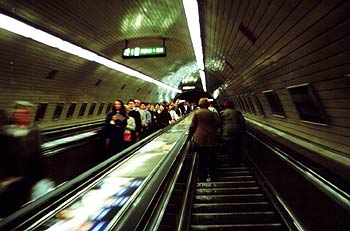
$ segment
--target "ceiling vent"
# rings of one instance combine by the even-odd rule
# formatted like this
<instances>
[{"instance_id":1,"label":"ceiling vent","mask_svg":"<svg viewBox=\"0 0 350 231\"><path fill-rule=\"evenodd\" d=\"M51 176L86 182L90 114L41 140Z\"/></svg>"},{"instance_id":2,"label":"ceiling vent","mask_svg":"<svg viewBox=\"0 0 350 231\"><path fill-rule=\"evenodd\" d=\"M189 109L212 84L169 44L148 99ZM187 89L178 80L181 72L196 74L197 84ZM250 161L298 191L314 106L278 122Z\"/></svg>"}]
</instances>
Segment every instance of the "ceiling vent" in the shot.
<instances>
[{"instance_id":1,"label":"ceiling vent","mask_svg":"<svg viewBox=\"0 0 350 231\"><path fill-rule=\"evenodd\" d=\"M51 70L46 77L46 79L53 79L58 72L58 70Z\"/></svg>"},{"instance_id":2,"label":"ceiling vent","mask_svg":"<svg viewBox=\"0 0 350 231\"><path fill-rule=\"evenodd\" d=\"M95 86L99 86L102 81L101 79L97 79L97 82L96 80Z\"/></svg>"}]
</instances>

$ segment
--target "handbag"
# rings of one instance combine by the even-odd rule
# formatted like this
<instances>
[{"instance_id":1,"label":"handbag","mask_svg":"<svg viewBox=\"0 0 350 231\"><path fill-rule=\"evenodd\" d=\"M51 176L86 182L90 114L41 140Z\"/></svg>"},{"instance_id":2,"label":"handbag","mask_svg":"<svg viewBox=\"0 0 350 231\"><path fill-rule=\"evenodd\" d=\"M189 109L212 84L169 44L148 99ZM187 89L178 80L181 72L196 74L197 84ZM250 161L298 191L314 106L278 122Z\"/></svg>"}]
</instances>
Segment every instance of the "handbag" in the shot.
<instances>
[{"instance_id":1,"label":"handbag","mask_svg":"<svg viewBox=\"0 0 350 231\"><path fill-rule=\"evenodd\" d=\"M125 129L124 134L124 141L129 142L133 141L132 140L132 138L131 131L127 129Z\"/></svg>"}]
</instances>

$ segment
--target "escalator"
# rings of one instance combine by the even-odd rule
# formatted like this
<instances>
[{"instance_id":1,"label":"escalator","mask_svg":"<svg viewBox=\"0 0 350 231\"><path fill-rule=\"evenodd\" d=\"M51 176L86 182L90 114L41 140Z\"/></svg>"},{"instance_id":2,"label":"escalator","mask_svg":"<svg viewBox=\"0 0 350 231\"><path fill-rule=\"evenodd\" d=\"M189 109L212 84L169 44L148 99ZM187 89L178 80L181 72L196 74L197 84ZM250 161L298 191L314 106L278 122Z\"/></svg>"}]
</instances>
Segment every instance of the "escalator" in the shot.
<instances>
[{"instance_id":1,"label":"escalator","mask_svg":"<svg viewBox=\"0 0 350 231\"><path fill-rule=\"evenodd\" d=\"M229 159L225 156L219 156L217 170L218 176L215 181L207 182L197 182L193 202L191 219L190 230L288 230L282 219L276 211L272 204L266 196L264 192L255 179L249 168L244 164L234 167L229 166Z\"/></svg>"},{"instance_id":2,"label":"escalator","mask_svg":"<svg viewBox=\"0 0 350 231\"><path fill-rule=\"evenodd\" d=\"M323 206L326 202L334 207L327 206L328 211L337 212L338 222L338 228L332 229L333 224L328 225L325 229L319 225L315 229L309 219L304 219L304 223L299 223L300 209L296 215L290 207L298 202L320 204L320 200L306 200L301 196L297 199L286 201L289 197L281 194L271 183L271 176L279 176L288 186L293 178L304 184L290 186L302 190L303 195L310 192L306 190L307 184L295 173L287 175L289 168L286 164L276 172L272 169L287 158L281 158L280 162L269 159L263 148L244 153L244 163L233 168L227 156L218 155L217 168L218 178L214 181L196 182L198 165L198 155L191 150L187 130L192 117L188 117L179 123L147 139L143 140L136 147L131 147L63 185L12 215L0 221L0 230L76 230L83 225L84 229L79 230L153 230L180 231L191 230L347 230L348 225L347 213L330 196L321 201ZM319 187L313 187L312 196L323 194ZM305 168L305 175L311 178L312 172ZM267 171L261 172L261 166L265 167ZM329 213L328 218L336 217ZM311 218L317 211L309 214ZM347 210L348 202L343 207ZM322 219L319 223L330 220ZM305 229L300 224L307 224ZM274 150L272 156L278 152ZM254 146L251 140L250 147Z\"/></svg>"},{"instance_id":3,"label":"escalator","mask_svg":"<svg viewBox=\"0 0 350 231\"><path fill-rule=\"evenodd\" d=\"M268 143L249 133L248 145L244 146L243 156L244 162L238 166L230 166L230 159L226 156L219 155L217 159L217 179L209 179L203 182L196 181L198 168L198 155L194 153L189 153L186 159L188 163L183 169L164 214L164 218L157 230L175 231L192 230L288 230L298 231L307 230L348 230L349 226L350 196L348 192L342 189L342 184L333 184L330 179L320 175L323 171L316 172L312 166L307 166L287 152L272 143Z\"/></svg>"},{"instance_id":4,"label":"escalator","mask_svg":"<svg viewBox=\"0 0 350 231\"><path fill-rule=\"evenodd\" d=\"M29 203L18 211L0 220L0 230L53 230L57 231L72 230L139 230L153 224L150 220L153 214L159 214L152 211L157 209L166 202L160 200L165 195L164 191L169 188L169 182L176 182L170 179L180 168L186 155L188 139L186 132L192 117L186 117L177 123L153 134L108 159L71 180L66 182L33 202Z\"/></svg>"}]
</instances>

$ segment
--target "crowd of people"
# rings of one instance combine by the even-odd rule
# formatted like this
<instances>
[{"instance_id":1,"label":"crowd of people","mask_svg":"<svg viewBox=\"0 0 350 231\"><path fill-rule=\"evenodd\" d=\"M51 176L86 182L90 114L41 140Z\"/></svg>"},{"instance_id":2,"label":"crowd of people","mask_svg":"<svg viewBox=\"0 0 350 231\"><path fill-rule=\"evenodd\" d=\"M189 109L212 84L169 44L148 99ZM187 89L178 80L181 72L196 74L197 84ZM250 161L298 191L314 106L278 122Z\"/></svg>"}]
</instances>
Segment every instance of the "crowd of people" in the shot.
<instances>
[{"instance_id":1,"label":"crowd of people","mask_svg":"<svg viewBox=\"0 0 350 231\"><path fill-rule=\"evenodd\" d=\"M239 164L241 160L240 155L241 141L245 128L245 120L242 114L239 110L235 110L232 102L227 100L221 109L217 108L206 98L201 98L198 103L199 109L195 111L189 131L189 135L193 137L193 146L199 155L199 180L203 181L209 178L216 179L216 173L215 169L216 161L216 155L218 151L227 155L231 158L233 166ZM156 131L176 122L180 118L184 115L196 109L197 106L193 103L190 105L187 101L179 104L179 100L168 103L166 102L153 104L142 102L136 99L130 99L125 106L121 100L115 100L113 110L107 116L103 132L107 157L119 152Z\"/></svg>"},{"instance_id":2,"label":"crowd of people","mask_svg":"<svg viewBox=\"0 0 350 231\"><path fill-rule=\"evenodd\" d=\"M212 178L216 177L215 170L216 155L218 148L231 156L234 163L239 163L240 136L244 129L244 119L241 113L233 108L232 102L226 101L222 110L218 109L206 98L201 98L198 103L199 109L195 111L197 105L186 101L181 103L177 100L169 103L165 102L153 104L142 102L137 99L131 99L125 104L120 100L114 100L112 111L107 114L104 127L100 132L105 152L104 160L153 133L169 125L173 124L183 116L195 110L189 131L189 135L193 137L193 145L199 156L199 164L200 168L199 175L200 180L206 180L209 174ZM0 110L0 142L1 147L0 178L0 217L3 217L15 211L24 204L32 199L35 192L36 185L41 182L46 184L44 188L53 187L53 182L47 182L47 173L41 150L40 131L33 125L34 105L25 101L18 101L12 115L8 116L5 111Z\"/></svg>"},{"instance_id":3,"label":"crowd of people","mask_svg":"<svg viewBox=\"0 0 350 231\"><path fill-rule=\"evenodd\" d=\"M16 101L14 110L9 113L0 109L0 140L1 150L0 173L0 219L14 212L26 203L39 197L54 187L54 182L48 179L48 175L47 166L45 166L41 148L40 130L33 124L35 105L27 101ZM115 100L113 106L112 112L108 113L106 117L106 122L103 130L104 146L108 158L159 129L174 123L182 116L191 110L189 103L185 102L180 104L179 101L152 105L148 103L140 102L140 100L129 100L126 105L120 100Z\"/></svg>"},{"instance_id":4,"label":"crowd of people","mask_svg":"<svg viewBox=\"0 0 350 231\"><path fill-rule=\"evenodd\" d=\"M169 103L165 102L152 104L141 101L137 99L131 99L125 104L120 100L114 100L112 111L107 115L104 128L101 132L105 140L105 148L107 157L119 152L156 131L176 122L180 118L194 109L194 104L190 105L188 101L182 102L181 104L179 100Z\"/></svg>"}]
</instances>

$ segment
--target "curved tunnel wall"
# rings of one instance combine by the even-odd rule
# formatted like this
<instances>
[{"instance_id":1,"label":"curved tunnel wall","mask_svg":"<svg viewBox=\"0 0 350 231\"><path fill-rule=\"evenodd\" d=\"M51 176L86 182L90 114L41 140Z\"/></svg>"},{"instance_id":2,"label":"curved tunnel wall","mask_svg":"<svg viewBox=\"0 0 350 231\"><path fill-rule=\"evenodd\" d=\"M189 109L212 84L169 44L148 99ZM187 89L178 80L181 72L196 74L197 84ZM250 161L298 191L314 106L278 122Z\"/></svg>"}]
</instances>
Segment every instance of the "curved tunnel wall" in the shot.
<instances>
[{"instance_id":1,"label":"curved tunnel wall","mask_svg":"<svg viewBox=\"0 0 350 231\"><path fill-rule=\"evenodd\" d=\"M234 100L239 107L235 96L250 96L254 93L260 101L265 112L264 116L260 115L256 102L252 99L257 115L241 106L246 116L252 120L287 133L301 140L308 141L350 159L349 146L350 113L349 78L350 69L349 58L349 1L239 1L205 1L203 23L204 27L206 67L211 73L211 77L220 79L226 85L218 99L218 103L227 98ZM159 89L156 85L150 84L100 66L11 33L1 30L0 38L1 54L0 65L1 71L0 82L0 108L10 110L14 108L13 100L28 100L37 105L43 101L49 104L44 118L38 125L42 129L68 124L81 123L104 118L105 114L96 115L96 111L102 101L108 103L115 99L126 101L130 98L138 98L144 101L159 102ZM55 6L45 2L42 9L25 1L1 1L1 9L8 11L15 9L13 13L62 34L69 36L84 29L87 40L72 36L71 40L87 45L96 39L88 23L80 22L64 11L54 11L62 16L62 21L56 22L50 14ZM307 83L312 85L328 118L326 126L302 122L288 92L287 87ZM154 74L160 71L160 66L175 69L193 57L192 50L185 46L190 44L187 31L183 34L174 36L177 28L185 27L180 16L174 28L170 29L168 34L181 39L167 42L174 54L161 61L156 59L135 61L135 65ZM263 92L273 89L278 96L285 113L284 118L273 115ZM79 109L83 102L88 102L87 112L91 103L96 102L95 115L77 118ZM56 104L60 102L65 103L60 120L52 120ZM77 107L71 120L66 120L65 116L70 102L77 102ZM226 58L223 66L215 69L209 65L210 58ZM252 32L257 40L252 40L239 29L244 27ZM112 51L124 44L124 40L118 40L116 47L109 47L108 53L113 59ZM208 79L209 89L215 89L214 80ZM122 9L134 10L136 6L123 5ZM91 46L97 50L102 46L102 42ZM49 75L53 70L58 70L54 76ZM65 29L59 26L66 23ZM80 9L77 14L84 15ZM170 99L176 95L167 95ZM175 6L182 6L177 1Z\"/></svg>"}]
</instances>

